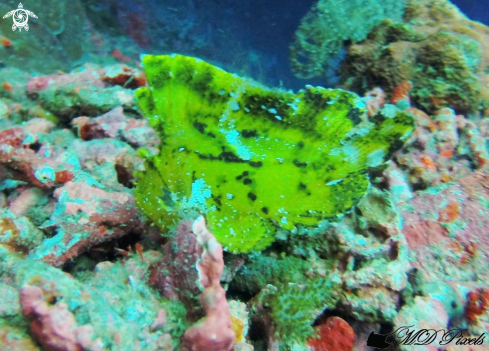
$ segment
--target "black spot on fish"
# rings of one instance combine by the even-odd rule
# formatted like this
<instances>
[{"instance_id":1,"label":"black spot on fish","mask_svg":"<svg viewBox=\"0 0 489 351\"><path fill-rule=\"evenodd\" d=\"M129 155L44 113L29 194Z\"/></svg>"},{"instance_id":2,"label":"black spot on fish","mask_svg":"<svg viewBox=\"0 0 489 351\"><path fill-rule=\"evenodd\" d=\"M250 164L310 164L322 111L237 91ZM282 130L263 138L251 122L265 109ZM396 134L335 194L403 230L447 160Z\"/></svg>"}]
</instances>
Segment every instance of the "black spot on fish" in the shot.
<instances>
[{"instance_id":1,"label":"black spot on fish","mask_svg":"<svg viewBox=\"0 0 489 351\"><path fill-rule=\"evenodd\" d=\"M192 86L192 88L196 91L201 94L203 94L209 89L209 85L210 83L213 79L213 74L209 68L201 66L198 69L198 74L193 77L194 79ZM215 95L216 98L219 95Z\"/></svg>"},{"instance_id":2,"label":"black spot on fish","mask_svg":"<svg viewBox=\"0 0 489 351\"><path fill-rule=\"evenodd\" d=\"M387 118L380 113L378 113L374 116L369 118L370 121L374 123L374 124L378 126L379 125L383 123Z\"/></svg>"},{"instance_id":3,"label":"black spot on fish","mask_svg":"<svg viewBox=\"0 0 489 351\"><path fill-rule=\"evenodd\" d=\"M205 128L208 126L204 123L201 123L197 121L194 121L193 123L193 127L199 131L199 132L203 134L205 133Z\"/></svg>"},{"instance_id":4,"label":"black spot on fish","mask_svg":"<svg viewBox=\"0 0 489 351\"><path fill-rule=\"evenodd\" d=\"M395 140L394 140L390 143L389 148L387 152L387 155L383 158L390 158L391 155L398 150L401 149L404 144L404 141L400 140L400 136L401 135L396 135L399 139Z\"/></svg>"},{"instance_id":5,"label":"black spot on fish","mask_svg":"<svg viewBox=\"0 0 489 351\"><path fill-rule=\"evenodd\" d=\"M294 159L293 162L294 165L299 168L303 168L307 167L307 163L298 161L297 159Z\"/></svg>"},{"instance_id":6,"label":"black spot on fish","mask_svg":"<svg viewBox=\"0 0 489 351\"><path fill-rule=\"evenodd\" d=\"M236 181L237 179L238 181L245 177L246 177L250 174L249 173L248 171L244 171L242 174L236 177Z\"/></svg>"},{"instance_id":7,"label":"black spot on fish","mask_svg":"<svg viewBox=\"0 0 489 351\"><path fill-rule=\"evenodd\" d=\"M241 134L244 138L248 138L257 137L258 135L257 131L255 130L243 130L242 129Z\"/></svg>"},{"instance_id":8,"label":"black spot on fish","mask_svg":"<svg viewBox=\"0 0 489 351\"><path fill-rule=\"evenodd\" d=\"M177 72L173 72L175 76L177 81L182 82L189 85L193 78L194 73L195 69L194 65L182 65L175 71Z\"/></svg>"},{"instance_id":9,"label":"black spot on fish","mask_svg":"<svg viewBox=\"0 0 489 351\"><path fill-rule=\"evenodd\" d=\"M243 183L244 185L248 185L252 183L252 180L248 178L244 179Z\"/></svg>"},{"instance_id":10,"label":"black spot on fish","mask_svg":"<svg viewBox=\"0 0 489 351\"><path fill-rule=\"evenodd\" d=\"M306 190L307 188L307 187L304 183L300 182L302 183L299 183L298 189L301 190Z\"/></svg>"},{"instance_id":11,"label":"black spot on fish","mask_svg":"<svg viewBox=\"0 0 489 351\"><path fill-rule=\"evenodd\" d=\"M269 212L268 208L267 207L263 207L262 209L261 207L261 211L266 214L270 213Z\"/></svg>"},{"instance_id":12,"label":"black spot on fish","mask_svg":"<svg viewBox=\"0 0 489 351\"><path fill-rule=\"evenodd\" d=\"M249 199L252 199L250 200L255 201L257 197L254 193L250 192L247 194L247 195Z\"/></svg>"},{"instance_id":13,"label":"black spot on fish","mask_svg":"<svg viewBox=\"0 0 489 351\"><path fill-rule=\"evenodd\" d=\"M212 196L212 199L216 202L218 209L222 206L221 199L222 195L217 195L219 196Z\"/></svg>"},{"instance_id":14,"label":"black spot on fish","mask_svg":"<svg viewBox=\"0 0 489 351\"><path fill-rule=\"evenodd\" d=\"M218 158L225 161L226 162L242 163L246 162L233 153L231 152L225 151L221 153Z\"/></svg>"},{"instance_id":15,"label":"black spot on fish","mask_svg":"<svg viewBox=\"0 0 489 351\"><path fill-rule=\"evenodd\" d=\"M161 199L165 204L165 205L169 207L173 207L175 204L173 200L172 201L171 193L170 191L162 187L163 195L163 196L157 198Z\"/></svg>"},{"instance_id":16,"label":"black spot on fish","mask_svg":"<svg viewBox=\"0 0 489 351\"><path fill-rule=\"evenodd\" d=\"M347 117L348 118L352 121L355 126L361 123L361 121L362 121L360 117L362 114L360 109L356 108L353 108L348 112Z\"/></svg>"}]
</instances>

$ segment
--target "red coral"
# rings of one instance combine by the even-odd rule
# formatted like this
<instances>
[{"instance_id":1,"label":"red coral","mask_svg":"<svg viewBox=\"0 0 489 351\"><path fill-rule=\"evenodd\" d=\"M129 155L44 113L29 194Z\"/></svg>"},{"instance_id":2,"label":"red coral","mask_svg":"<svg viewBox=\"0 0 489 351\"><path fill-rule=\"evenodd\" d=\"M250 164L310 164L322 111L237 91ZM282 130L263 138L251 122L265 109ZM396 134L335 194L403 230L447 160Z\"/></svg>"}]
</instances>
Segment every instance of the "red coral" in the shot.
<instances>
[{"instance_id":1,"label":"red coral","mask_svg":"<svg viewBox=\"0 0 489 351\"><path fill-rule=\"evenodd\" d=\"M469 292L467 296L467 303L465 307L465 317L469 323L474 324L478 322L478 317L486 311L489 307L489 290L480 289L476 292Z\"/></svg>"},{"instance_id":2,"label":"red coral","mask_svg":"<svg viewBox=\"0 0 489 351\"><path fill-rule=\"evenodd\" d=\"M441 209L439 213L439 222L443 222L448 223L455 221L459 216L459 208L460 210L458 203L454 201L451 201L448 205Z\"/></svg>"},{"instance_id":3,"label":"red coral","mask_svg":"<svg viewBox=\"0 0 489 351\"><path fill-rule=\"evenodd\" d=\"M55 180L56 182L65 183L74 179L74 176L72 172L68 170L63 170L55 172Z\"/></svg>"},{"instance_id":4,"label":"red coral","mask_svg":"<svg viewBox=\"0 0 489 351\"><path fill-rule=\"evenodd\" d=\"M201 253L199 246L195 237L191 231L191 220L180 222L173 234L171 239L163 246L163 256L162 260L150 268L149 284L160 292L164 297L168 299L181 301L187 309L187 319L193 322L198 320L205 315L200 306L196 306L197 303L194 297L199 295L200 291L195 283L198 277L195 265Z\"/></svg>"},{"instance_id":5,"label":"red coral","mask_svg":"<svg viewBox=\"0 0 489 351\"><path fill-rule=\"evenodd\" d=\"M402 81L394 90L391 101L394 105L401 101L405 101L410 102L409 93L412 87L412 82L408 81Z\"/></svg>"},{"instance_id":6,"label":"red coral","mask_svg":"<svg viewBox=\"0 0 489 351\"><path fill-rule=\"evenodd\" d=\"M329 317L325 323L315 328L318 334L318 337L313 337L308 341L308 345L312 347L316 351L352 351L355 338L355 334L354 331L348 323L339 317Z\"/></svg>"},{"instance_id":7,"label":"red coral","mask_svg":"<svg viewBox=\"0 0 489 351\"><path fill-rule=\"evenodd\" d=\"M469 244L464 246L464 253L461 259L460 263L463 265L467 264L470 260L474 257L478 250L478 247L476 243L474 242L470 242Z\"/></svg>"},{"instance_id":8,"label":"red coral","mask_svg":"<svg viewBox=\"0 0 489 351\"><path fill-rule=\"evenodd\" d=\"M435 171L436 169L436 165L432 159L427 155L423 155L420 159L421 163L430 171Z\"/></svg>"},{"instance_id":9,"label":"red coral","mask_svg":"<svg viewBox=\"0 0 489 351\"><path fill-rule=\"evenodd\" d=\"M14 147L19 147L25 137L24 131L23 128L19 127L16 127L8 129L1 131L0 132L0 145L2 144L6 144L10 145Z\"/></svg>"},{"instance_id":10,"label":"red coral","mask_svg":"<svg viewBox=\"0 0 489 351\"><path fill-rule=\"evenodd\" d=\"M12 41L5 37L3 37L0 39L2 46L7 47L11 47L13 45L12 42Z\"/></svg>"},{"instance_id":11,"label":"red coral","mask_svg":"<svg viewBox=\"0 0 489 351\"><path fill-rule=\"evenodd\" d=\"M107 83L113 85L118 85L134 89L146 85L146 79L145 74L142 70L135 69L123 64L115 65L106 68L102 75L102 80Z\"/></svg>"}]
</instances>

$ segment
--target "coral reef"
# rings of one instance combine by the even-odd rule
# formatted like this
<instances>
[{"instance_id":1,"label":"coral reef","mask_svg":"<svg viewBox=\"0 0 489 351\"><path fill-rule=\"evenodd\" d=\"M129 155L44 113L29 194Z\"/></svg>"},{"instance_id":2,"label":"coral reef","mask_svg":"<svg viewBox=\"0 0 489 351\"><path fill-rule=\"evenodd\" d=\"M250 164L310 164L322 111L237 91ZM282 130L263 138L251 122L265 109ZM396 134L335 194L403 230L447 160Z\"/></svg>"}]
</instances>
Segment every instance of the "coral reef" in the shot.
<instances>
[{"instance_id":1,"label":"coral reef","mask_svg":"<svg viewBox=\"0 0 489 351\"><path fill-rule=\"evenodd\" d=\"M300 27L296 31L291 48L291 58L293 73L302 78L307 78L324 75L329 64L329 59L340 51L347 41L354 43L362 42L371 30L385 19L390 18L394 20L401 20L406 1L376 0L363 1L359 0L350 0L338 6L336 2L331 0L319 0L302 20Z\"/></svg>"},{"instance_id":2,"label":"coral reef","mask_svg":"<svg viewBox=\"0 0 489 351\"><path fill-rule=\"evenodd\" d=\"M96 116L120 106L130 112L135 109L132 90L123 87L137 87L146 81L139 78L141 74L133 70L114 76L113 69L101 69L92 65L86 65L76 73L56 75L41 76L30 79L26 86L27 95L36 100L44 109L59 117L67 120L79 115ZM132 78L134 84L125 84Z\"/></svg>"},{"instance_id":3,"label":"coral reef","mask_svg":"<svg viewBox=\"0 0 489 351\"><path fill-rule=\"evenodd\" d=\"M181 301L185 306L187 310L187 319L191 321L196 321L205 315L201 305L198 302L199 288L195 283L198 278L197 272L194 268L200 256L199 245L191 229L192 221L187 221L182 221L177 227L169 241L163 246L163 259L158 264L151 268L149 283L168 299Z\"/></svg>"},{"instance_id":4,"label":"coral reef","mask_svg":"<svg viewBox=\"0 0 489 351\"><path fill-rule=\"evenodd\" d=\"M56 267L62 266L68 260L79 255L92 247L103 243L107 241L116 239L135 231L141 231L141 224L136 215L136 210L133 197L126 193L108 192L86 184L79 184L69 181L60 188L56 189L53 195L59 200L48 222L42 226L55 228L56 234L51 238L47 239L33 251L34 257L42 260Z\"/></svg>"},{"instance_id":5,"label":"coral reef","mask_svg":"<svg viewBox=\"0 0 489 351\"><path fill-rule=\"evenodd\" d=\"M338 87L363 93L375 87L382 87L390 99L396 87L403 81L412 81L411 97L415 105L430 113L445 107L453 108L456 112L465 114L483 110L488 107L489 96L487 66L489 28L480 23L471 21L448 0L415 0L379 2L375 1L363 2L350 1L342 6L334 6L330 0L320 0L303 19L291 46L291 60L294 73L301 78L325 77L333 55L345 47L345 57L340 66Z\"/></svg>"},{"instance_id":6,"label":"coral reef","mask_svg":"<svg viewBox=\"0 0 489 351\"><path fill-rule=\"evenodd\" d=\"M0 249L1 262L0 269L3 283L11 290L6 297L8 302L11 295L16 301L9 310L2 310L0 319L7 317L11 321L10 328L0 327L7 340L15 336L24 325L18 318L12 318L21 313L32 321L29 328L33 337L47 349L72 350L100 350L109 348L113 350L144 349L172 350L176 342L169 333L178 339L186 327L184 319L185 310L177 302L169 303L158 298L144 285L146 271L150 265L162 257L156 252L146 252L144 262L137 256L130 257L124 264L107 262L99 263L88 279L79 282L70 275L30 257L22 259ZM161 310L165 310L166 322L161 321Z\"/></svg>"},{"instance_id":7,"label":"coral reef","mask_svg":"<svg viewBox=\"0 0 489 351\"><path fill-rule=\"evenodd\" d=\"M84 65L71 72L34 77L15 68L0 68L0 185L0 350L145 350L232 350L237 351L366 350L368 336L406 326L439 329L460 328L472 341L489 332L488 271L489 185L489 120L480 113L461 114L475 108L470 88L466 107L461 108L455 94L429 105L422 103L420 91L430 85L414 76L398 77L387 85L371 81L358 91L369 90L362 99L349 91L309 87L298 92L270 89L248 79L241 78L195 58L175 55L143 57L144 70L123 64L106 66ZM383 21L363 43L349 44L348 51L369 44L380 31L431 26L439 39L439 21L458 13L443 0L430 1L432 18L426 18L423 0L410 0L402 22ZM120 12L113 14L137 25L131 36L142 45L150 41L143 19ZM110 48L116 61L130 61L131 50ZM458 36L469 35L466 23L483 30L459 15ZM3 39L4 50L15 49L18 39ZM444 346L443 350L470 349L467 340L464 344ZM430 38L404 40L406 46L430 42ZM444 30L451 36L454 22L449 20ZM435 350L434 346L418 345L420 350ZM410 350L412 345L398 345L397 350Z\"/></svg>"},{"instance_id":8,"label":"coral reef","mask_svg":"<svg viewBox=\"0 0 489 351\"><path fill-rule=\"evenodd\" d=\"M413 84L411 95L414 104L431 114L444 107L450 107L463 114L482 110L488 106L489 96L487 66L489 29L481 23L470 21L448 0L407 0L403 21L387 20L372 30L363 42L348 45L345 58L340 69L340 86L362 93L376 86L382 87L389 97L400 82L410 80Z\"/></svg>"},{"instance_id":9,"label":"coral reef","mask_svg":"<svg viewBox=\"0 0 489 351\"><path fill-rule=\"evenodd\" d=\"M489 151L486 140L489 135L487 119L461 115L456 115L454 110L449 108L443 108L430 115L419 109L409 106L410 97L406 88L410 86L401 82L396 91L400 92L399 104L403 105L404 111L412 115L415 120L416 127L414 132L402 149L392 156L395 163L391 163L383 176L384 181L388 184L390 191L398 198L396 204L413 197L411 186L415 190L438 185L463 178L471 173L475 169L484 169L488 163ZM385 107L384 93L382 89L376 88L372 91L366 93L363 99L368 107L369 113L377 113ZM392 101L397 99L394 95Z\"/></svg>"}]
</instances>

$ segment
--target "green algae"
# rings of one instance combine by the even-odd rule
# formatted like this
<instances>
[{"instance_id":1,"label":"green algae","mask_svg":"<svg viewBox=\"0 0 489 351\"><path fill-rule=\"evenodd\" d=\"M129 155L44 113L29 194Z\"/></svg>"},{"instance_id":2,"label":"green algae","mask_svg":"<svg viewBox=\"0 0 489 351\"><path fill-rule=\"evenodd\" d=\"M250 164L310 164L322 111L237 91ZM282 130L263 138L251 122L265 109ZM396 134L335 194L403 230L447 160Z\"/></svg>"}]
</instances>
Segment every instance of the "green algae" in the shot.
<instances>
[{"instance_id":1,"label":"green algae","mask_svg":"<svg viewBox=\"0 0 489 351\"><path fill-rule=\"evenodd\" d=\"M310 337L314 335L314 330L310 322L314 320L326 309L333 309L339 298L340 284L329 279L329 277L322 277L314 279L305 279L302 284L290 283L286 283L275 286L269 285L262 292L259 297L259 301L263 302L265 306L271 309L271 315L276 327L275 336L282 339L287 345L295 341L304 342Z\"/></svg>"},{"instance_id":2,"label":"green algae","mask_svg":"<svg viewBox=\"0 0 489 351\"><path fill-rule=\"evenodd\" d=\"M148 56L142 58L149 86L135 91L141 109L161 139L160 152L147 158L144 172L138 173L139 179L135 193L137 204L154 223L164 230L176 220L183 210L194 209L204 213L211 230L227 251L244 252L261 250L273 242L277 227L292 230L296 224L317 225L321 220L345 213L365 195L370 185L366 170L383 164L412 132L413 119L399 110L392 119L378 114L370 121L365 118L365 106L357 95L346 91L308 86L297 93L271 89L229 73L198 59L178 55Z\"/></svg>"},{"instance_id":3,"label":"green algae","mask_svg":"<svg viewBox=\"0 0 489 351\"><path fill-rule=\"evenodd\" d=\"M276 337L287 346L296 342L303 343L315 333L311 323L326 309L333 309L338 300L341 287L341 279L336 273L332 273L338 262L334 260L323 260L316 258L310 261L291 256L284 256L280 259L262 256L254 259L240 269L236 278L231 285L232 291L240 291L250 295L256 295L251 304L251 310L258 314L262 313L263 308L259 307L263 305L272 318ZM313 263L320 263L324 270L318 270L318 266Z\"/></svg>"}]
</instances>

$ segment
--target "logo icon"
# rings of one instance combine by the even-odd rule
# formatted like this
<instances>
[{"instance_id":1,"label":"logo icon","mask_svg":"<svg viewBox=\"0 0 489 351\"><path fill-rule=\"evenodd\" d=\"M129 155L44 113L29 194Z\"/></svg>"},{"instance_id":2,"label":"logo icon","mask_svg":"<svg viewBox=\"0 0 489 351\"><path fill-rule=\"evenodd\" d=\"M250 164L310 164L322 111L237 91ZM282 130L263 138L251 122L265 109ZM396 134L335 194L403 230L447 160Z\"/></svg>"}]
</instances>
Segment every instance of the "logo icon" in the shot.
<instances>
[{"instance_id":1,"label":"logo icon","mask_svg":"<svg viewBox=\"0 0 489 351\"><path fill-rule=\"evenodd\" d=\"M29 16L31 16L35 18L38 18L33 12L23 9L23 5L19 2L18 9L10 11L4 16L3 17L4 19L8 17L13 16L13 23L12 30L14 31L18 28L19 28L20 33L23 27L27 32L29 30L28 21Z\"/></svg>"}]
</instances>

